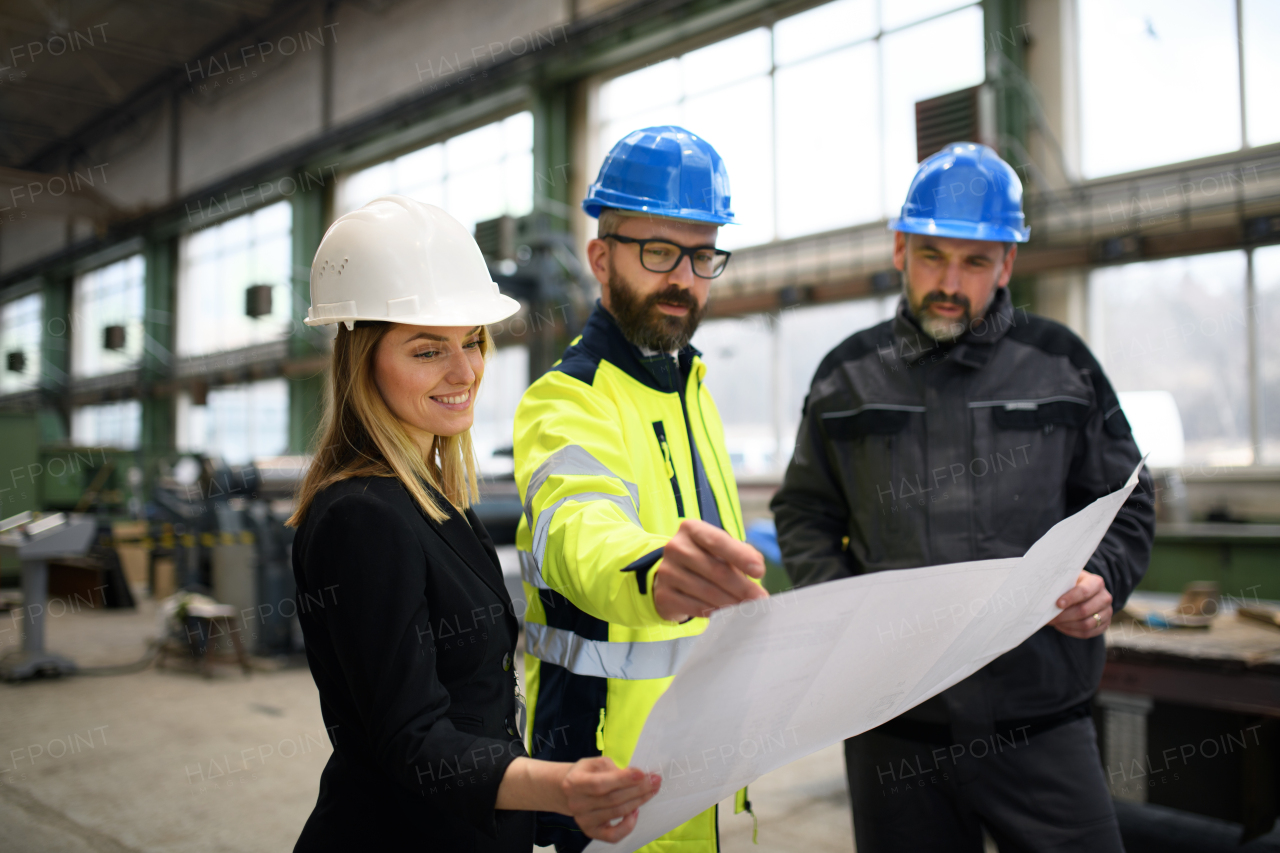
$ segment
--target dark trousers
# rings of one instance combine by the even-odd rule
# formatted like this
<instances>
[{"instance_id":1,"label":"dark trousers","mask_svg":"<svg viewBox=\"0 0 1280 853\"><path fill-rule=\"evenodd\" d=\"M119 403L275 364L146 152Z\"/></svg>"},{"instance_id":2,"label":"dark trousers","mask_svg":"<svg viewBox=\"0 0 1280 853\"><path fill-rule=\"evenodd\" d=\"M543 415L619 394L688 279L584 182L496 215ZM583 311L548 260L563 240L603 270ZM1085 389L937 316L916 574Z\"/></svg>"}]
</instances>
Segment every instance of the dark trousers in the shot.
<instances>
[{"instance_id":1,"label":"dark trousers","mask_svg":"<svg viewBox=\"0 0 1280 853\"><path fill-rule=\"evenodd\" d=\"M982 853L984 826L1002 853L1077 851L1092 853L1123 853L1123 844L1098 753L1093 720L1086 717L1034 734L1015 730L969 742L940 745L873 730L844 742L851 800L857 853Z\"/></svg>"}]
</instances>

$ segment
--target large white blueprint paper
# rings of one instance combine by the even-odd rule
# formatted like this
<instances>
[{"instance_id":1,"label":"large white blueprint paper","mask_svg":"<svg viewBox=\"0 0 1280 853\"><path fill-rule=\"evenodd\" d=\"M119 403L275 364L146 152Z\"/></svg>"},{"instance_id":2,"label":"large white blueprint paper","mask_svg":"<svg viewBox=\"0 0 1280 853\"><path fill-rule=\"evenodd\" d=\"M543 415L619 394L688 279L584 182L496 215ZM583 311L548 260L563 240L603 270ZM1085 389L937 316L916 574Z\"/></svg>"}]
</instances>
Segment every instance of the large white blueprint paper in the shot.
<instances>
[{"instance_id":1,"label":"large white blueprint paper","mask_svg":"<svg viewBox=\"0 0 1280 853\"><path fill-rule=\"evenodd\" d=\"M630 763L663 776L661 792L641 809L635 830L618 846L594 841L587 851L630 853L774 769L881 724L960 681L1027 639L1059 613L1055 600L1071 588L1138 480L1139 464L1124 487L1055 525L1022 557L880 572L817 585L718 611L646 721Z\"/></svg>"}]
</instances>

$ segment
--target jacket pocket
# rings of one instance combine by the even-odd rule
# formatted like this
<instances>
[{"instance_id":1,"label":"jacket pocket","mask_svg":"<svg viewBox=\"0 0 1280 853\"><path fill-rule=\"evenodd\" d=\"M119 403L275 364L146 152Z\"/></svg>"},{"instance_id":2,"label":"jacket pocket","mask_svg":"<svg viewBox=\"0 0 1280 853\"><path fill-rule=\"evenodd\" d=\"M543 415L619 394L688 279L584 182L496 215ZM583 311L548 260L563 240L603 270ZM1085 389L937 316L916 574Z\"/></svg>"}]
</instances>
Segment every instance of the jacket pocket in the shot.
<instances>
[{"instance_id":1,"label":"jacket pocket","mask_svg":"<svg viewBox=\"0 0 1280 853\"><path fill-rule=\"evenodd\" d=\"M924 406L886 404L865 404L853 410L822 413L821 424L832 453L831 461L846 490L850 508L850 549L866 569L873 570L886 560L902 559L903 532L912 529L913 520L924 513L919 506L910 502L910 497L903 492L902 457L911 419L924 414Z\"/></svg>"},{"instance_id":2,"label":"jacket pocket","mask_svg":"<svg viewBox=\"0 0 1280 853\"><path fill-rule=\"evenodd\" d=\"M451 713L446 715L458 731L478 735L482 735L484 731L484 724L483 720L480 716L476 715L461 713Z\"/></svg>"},{"instance_id":3,"label":"jacket pocket","mask_svg":"<svg viewBox=\"0 0 1280 853\"><path fill-rule=\"evenodd\" d=\"M823 423L829 438L833 440L847 440L870 435L892 435L901 431L906 425L910 416L913 411L923 412L925 407L885 406L866 405L854 411L826 413L822 415Z\"/></svg>"},{"instance_id":4,"label":"jacket pocket","mask_svg":"<svg viewBox=\"0 0 1280 853\"><path fill-rule=\"evenodd\" d=\"M978 528L999 540L1007 550L1025 549L1065 516L1065 486L1076 439L1091 414L1090 401L1065 395L1046 398L974 402L969 404L974 413L975 458L969 466L983 511Z\"/></svg>"},{"instance_id":5,"label":"jacket pocket","mask_svg":"<svg viewBox=\"0 0 1280 853\"><path fill-rule=\"evenodd\" d=\"M1042 401L1008 401L991 404L992 416L995 424L998 428L1010 430L1042 430L1048 434L1058 425L1078 430L1085 425L1089 412L1088 401L1060 398Z\"/></svg>"},{"instance_id":6,"label":"jacket pocket","mask_svg":"<svg viewBox=\"0 0 1280 853\"><path fill-rule=\"evenodd\" d=\"M663 422L655 420L652 424L664 461L665 469L670 481L675 502L678 516L683 518L685 515L682 496L679 484L673 456L670 449Z\"/></svg>"}]
</instances>

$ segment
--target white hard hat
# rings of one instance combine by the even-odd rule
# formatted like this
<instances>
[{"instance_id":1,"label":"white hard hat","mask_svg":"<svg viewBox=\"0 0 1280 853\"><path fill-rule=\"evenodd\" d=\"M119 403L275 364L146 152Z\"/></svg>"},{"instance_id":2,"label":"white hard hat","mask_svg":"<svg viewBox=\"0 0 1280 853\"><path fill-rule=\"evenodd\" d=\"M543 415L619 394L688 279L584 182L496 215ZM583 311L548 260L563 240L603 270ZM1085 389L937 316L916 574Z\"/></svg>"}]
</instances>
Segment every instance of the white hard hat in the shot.
<instances>
[{"instance_id":1,"label":"white hard hat","mask_svg":"<svg viewBox=\"0 0 1280 853\"><path fill-rule=\"evenodd\" d=\"M314 257L310 277L311 306L304 324L313 326L344 322L350 330L356 320L389 321L412 325L473 327L502 321L519 310L519 302L500 293L497 283L492 281L479 246L464 226L438 207L398 195L386 195L338 218L326 232Z\"/></svg>"}]
</instances>

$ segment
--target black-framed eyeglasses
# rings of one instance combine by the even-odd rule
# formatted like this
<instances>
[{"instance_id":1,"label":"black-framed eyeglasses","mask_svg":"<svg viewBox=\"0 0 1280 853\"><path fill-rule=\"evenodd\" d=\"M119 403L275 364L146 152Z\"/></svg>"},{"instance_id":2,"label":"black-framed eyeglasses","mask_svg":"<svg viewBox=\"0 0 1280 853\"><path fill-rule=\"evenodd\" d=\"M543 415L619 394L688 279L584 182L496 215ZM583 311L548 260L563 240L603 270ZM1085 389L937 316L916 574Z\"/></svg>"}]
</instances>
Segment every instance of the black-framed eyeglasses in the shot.
<instances>
[{"instance_id":1,"label":"black-framed eyeglasses","mask_svg":"<svg viewBox=\"0 0 1280 853\"><path fill-rule=\"evenodd\" d=\"M731 252L710 246L687 247L665 240L632 238L613 233L601 235L601 239L613 239L622 243L639 245L640 264L648 271L665 274L675 269L686 255L690 258L694 276L706 279L716 278L722 273L727 265Z\"/></svg>"}]
</instances>

